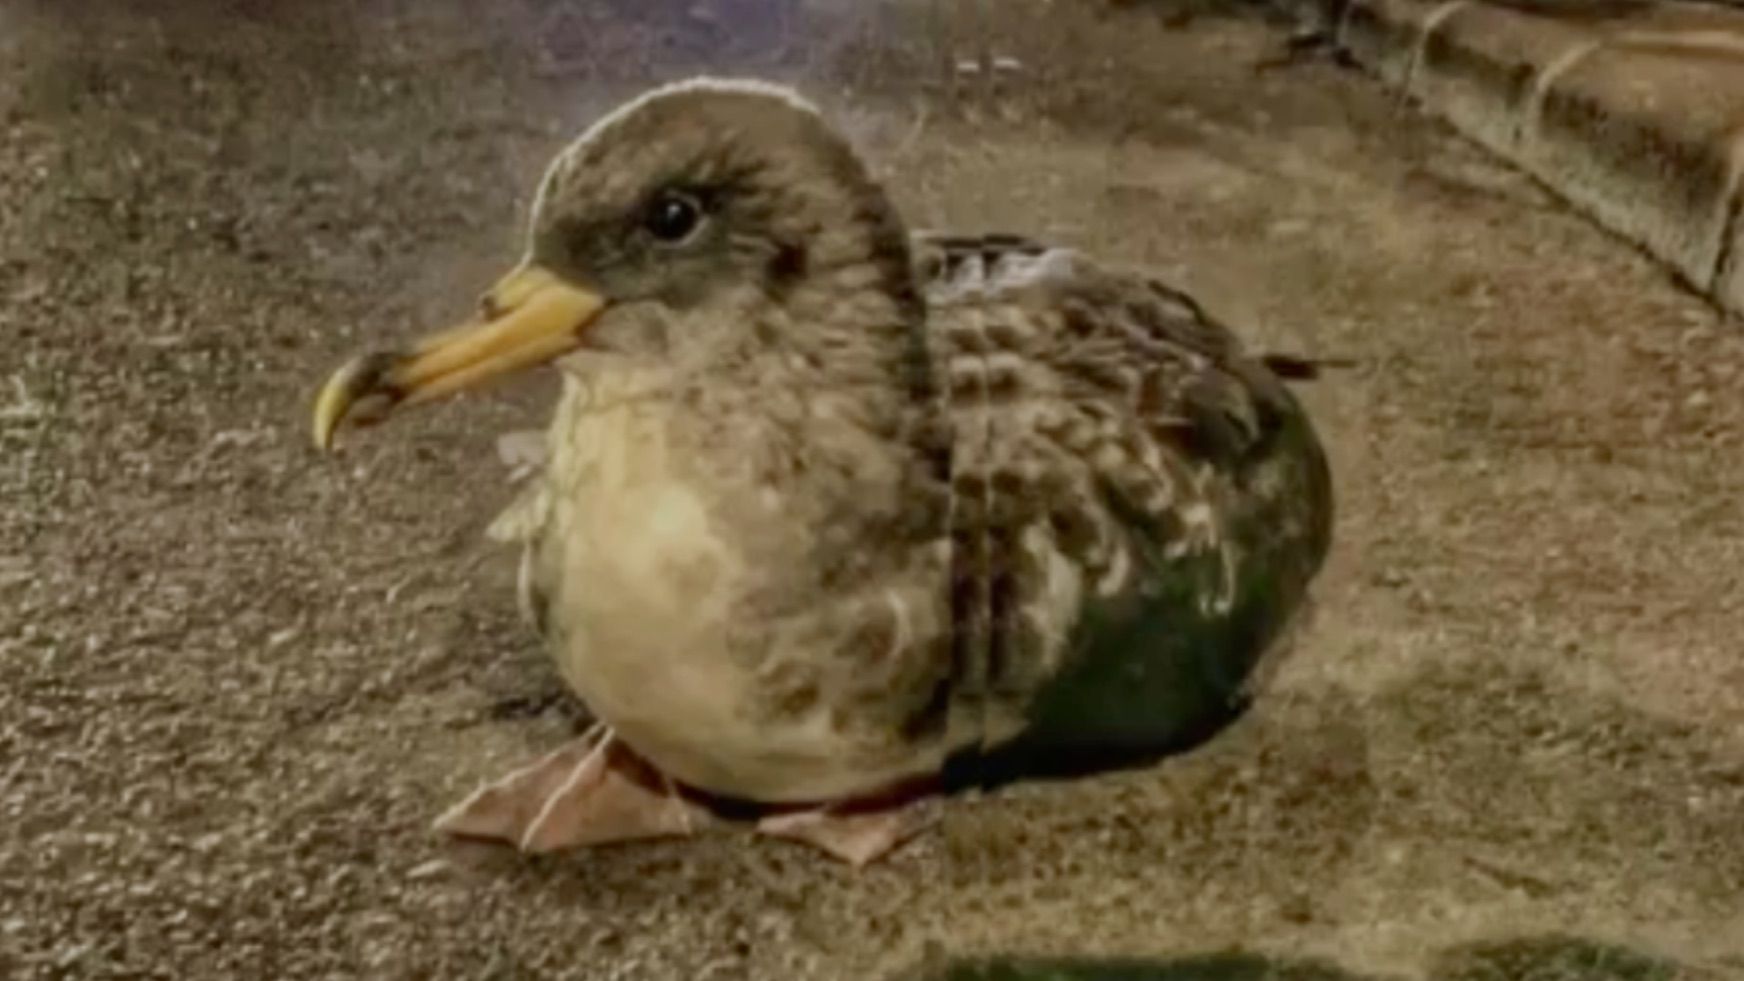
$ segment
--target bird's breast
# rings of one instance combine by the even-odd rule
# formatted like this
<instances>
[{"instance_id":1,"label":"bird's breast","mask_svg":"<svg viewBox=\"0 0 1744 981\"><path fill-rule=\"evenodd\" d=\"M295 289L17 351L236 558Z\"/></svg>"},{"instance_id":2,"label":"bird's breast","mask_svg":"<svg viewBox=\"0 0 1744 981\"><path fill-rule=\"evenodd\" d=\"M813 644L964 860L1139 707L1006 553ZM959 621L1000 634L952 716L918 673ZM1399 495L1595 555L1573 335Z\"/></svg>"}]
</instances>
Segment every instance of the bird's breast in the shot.
<instances>
[{"instance_id":1,"label":"bird's breast","mask_svg":"<svg viewBox=\"0 0 1744 981\"><path fill-rule=\"evenodd\" d=\"M807 652L782 650L769 639L782 633L759 615L760 604L808 579L803 524L794 520L790 501L756 477L757 439L747 437L724 447L719 422L669 399L624 397L628 381L571 385L554 423L549 474L550 514L536 554L555 656L566 680L599 718L656 766L683 782L716 793L761 800L814 800L849 794L886 777L870 770L854 771L855 753L833 723L828 704L806 717L772 718L766 693L770 665L784 660L810 671Z\"/></svg>"},{"instance_id":2,"label":"bird's breast","mask_svg":"<svg viewBox=\"0 0 1744 981\"><path fill-rule=\"evenodd\" d=\"M731 607L750 573L738 544L717 519L719 490L700 480L686 454L684 426L661 399L636 399L629 379L622 384L595 383L567 390L551 435L551 513L538 556L559 669L592 711L634 746L668 769L687 770L683 749L659 752L678 732L688 739L732 738L751 678L727 652Z\"/></svg>"}]
</instances>

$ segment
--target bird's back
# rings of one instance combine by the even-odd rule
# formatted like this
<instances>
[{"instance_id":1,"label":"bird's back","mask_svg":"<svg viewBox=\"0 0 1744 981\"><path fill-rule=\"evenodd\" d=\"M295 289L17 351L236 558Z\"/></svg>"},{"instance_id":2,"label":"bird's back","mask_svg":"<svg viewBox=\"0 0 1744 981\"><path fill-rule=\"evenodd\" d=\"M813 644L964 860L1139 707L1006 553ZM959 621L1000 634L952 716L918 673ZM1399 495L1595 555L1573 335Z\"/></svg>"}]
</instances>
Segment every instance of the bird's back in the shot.
<instances>
[{"instance_id":1,"label":"bird's back","mask_svg":"<svg viewBox=\"0 0 1744 981\"><path fill-rule=\"evenodd\" d=\"M1010 236L964 237L921 235L915 241L929 307L929 340L951 435L953 698L947 710L986 735L973 757L1023 769L1174 748L1229 715L1248 673L1299 604L1328 547L1333 504L1322 448L1300 407L1279 378L1186 295L1155 281L1105 270L1075 253Z\"/></svg>"}]
</instances>

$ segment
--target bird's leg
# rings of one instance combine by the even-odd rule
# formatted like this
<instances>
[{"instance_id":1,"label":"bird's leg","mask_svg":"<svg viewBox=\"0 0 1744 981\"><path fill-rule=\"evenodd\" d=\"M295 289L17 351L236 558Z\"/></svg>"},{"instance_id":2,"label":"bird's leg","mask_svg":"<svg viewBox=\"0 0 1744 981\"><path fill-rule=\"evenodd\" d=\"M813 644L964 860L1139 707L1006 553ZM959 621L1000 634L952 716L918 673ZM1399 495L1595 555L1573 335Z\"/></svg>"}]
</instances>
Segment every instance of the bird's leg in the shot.
<instances>
[{"instance_id":1,"label":"bird's leg","mask_svg":"<svg viewBox=\"0 0 1744 981\"><path fill-rule=\"evenodd\" d=\"M532 764L482 788L438 818L435 829L455 836L505 840L528 852L540 853L611 842L692 834L710 821L710 812L683 796L672 781L630 750L603 725L596 725L581 737Z\"/></svg>"},{"instance_id":2,"label":"bird's leg","mask_svg":"<svg viewBox=\"0 0 1744 981\"><path fill-rule=\"evenodd\" d=\"M926 829L936 820L927 807L925 799L907 798L865 803L832 804L810 809L780 812L764 816L757 824L757 831L762 834L809 844L858 868L877 860Z\"/></svg>"}]
</instances>

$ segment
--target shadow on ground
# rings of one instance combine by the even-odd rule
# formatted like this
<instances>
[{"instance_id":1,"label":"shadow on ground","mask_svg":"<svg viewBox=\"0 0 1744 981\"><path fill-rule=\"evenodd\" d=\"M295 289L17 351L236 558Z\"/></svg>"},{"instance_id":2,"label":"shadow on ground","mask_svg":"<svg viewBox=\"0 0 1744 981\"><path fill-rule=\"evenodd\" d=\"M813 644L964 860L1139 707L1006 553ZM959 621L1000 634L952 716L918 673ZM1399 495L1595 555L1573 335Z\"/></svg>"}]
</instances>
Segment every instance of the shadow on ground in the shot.
<instances>
[{"instance_id":1,"label":"shadow on ground","mask_svg":"<svg viewBox=\"0 0 1744 981\"><path fill-rule=\"evenodd\" d=\"M1378 976L1354 973L1320 962L1293 960L1246 953L1224 953L1201 956L1151 960L1037 959L984 959L924 968L900 976L894 981L1385 981ZM1436 955L1426 981L1666 981L1689 976L1687 969L1677 963L1633 950L1575 938L1552 936L1454 947Z\"/></svg>"}]
</instances>

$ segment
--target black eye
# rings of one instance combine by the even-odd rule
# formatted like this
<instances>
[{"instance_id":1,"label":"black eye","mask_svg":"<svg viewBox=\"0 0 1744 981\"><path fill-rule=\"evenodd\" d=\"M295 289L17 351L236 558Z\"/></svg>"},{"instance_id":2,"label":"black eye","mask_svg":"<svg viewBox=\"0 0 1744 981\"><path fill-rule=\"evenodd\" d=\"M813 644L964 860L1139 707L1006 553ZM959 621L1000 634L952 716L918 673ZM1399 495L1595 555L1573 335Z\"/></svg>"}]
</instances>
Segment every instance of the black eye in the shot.
<instances>
[{"instance_id":1,"label":"black eye","mask_svg":"<svg viewBox=\"0 0 1744 981\"><path fill-rule=\"evenodd\" d=\"M696 229L702 217L700 206L693 198L678 192L666 192L655 198L644 217L644 225L655 238L665 242L677 242L686 238Z\"/></svg>"}]
</instances>

